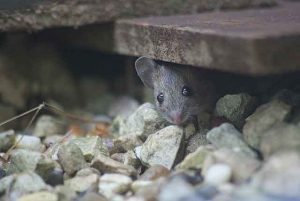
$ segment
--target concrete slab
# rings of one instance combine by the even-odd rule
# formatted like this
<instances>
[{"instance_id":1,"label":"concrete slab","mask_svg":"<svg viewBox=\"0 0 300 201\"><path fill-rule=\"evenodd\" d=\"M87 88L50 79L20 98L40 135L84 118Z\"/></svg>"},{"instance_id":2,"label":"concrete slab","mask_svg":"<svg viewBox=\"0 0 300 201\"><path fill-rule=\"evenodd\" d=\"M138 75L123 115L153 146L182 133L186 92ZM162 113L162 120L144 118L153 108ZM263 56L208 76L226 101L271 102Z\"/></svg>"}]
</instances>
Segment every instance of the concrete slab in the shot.
<instances>
[{"instance_id":1,"label":"concrete slab","mask_svg":"<svg viewBox=\"0 0 300 201\"><path fill-rule=\"evenodd\" d=\"M64 27L78 27L83 25L101 23L115 20L121 17L153 16L158 15L192 14L198 13L203 11L219 9L236 9L252 7L271 6L275 4L275 0L196 0L198 1L190 0L115 0L62 0L58 1L48 0L1 0L0 7L0 31L31 31L42 30L47 28Z\"/></svg>"},{"instance_id":2,"label":"concrete slab","mask_svg":"<svg viewBox=\"0 0 300 201\"><path fill-rule=\"evenodd\" d=\"M204 67L210 69L216 69L229 72L239 73L253 75L262 75L275 74L300 70L300 2L286 2L276 7L269 9L259 9L235 11L206 13L194 15L144 18L117 21L115 28L115 51L122 54L139 56L146 55L156 59L165 61Z\"/></svg>"}]
</instances>

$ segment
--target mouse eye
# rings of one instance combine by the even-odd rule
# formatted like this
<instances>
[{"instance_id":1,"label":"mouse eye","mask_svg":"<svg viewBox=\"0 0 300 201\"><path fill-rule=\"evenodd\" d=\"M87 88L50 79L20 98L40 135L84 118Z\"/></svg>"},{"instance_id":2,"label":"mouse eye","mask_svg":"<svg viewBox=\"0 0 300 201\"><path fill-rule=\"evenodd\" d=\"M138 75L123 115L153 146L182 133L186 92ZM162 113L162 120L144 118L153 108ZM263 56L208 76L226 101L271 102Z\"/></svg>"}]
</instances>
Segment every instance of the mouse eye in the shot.
<instances>
[{"instance_id":1,"label":"mouse eye","mask_svg":"<svg viewBox=\"0 0 300 201\"><path fill-rule=\"evenodd\" d=\"M163 93L159 93L157 97L157 101L160 103L162 103L164 101L164 97Z\"/></svg>"},{"instance_id":2,"label":"mouse eye","mask_svg":"<svg viewBox=\"0 0 300 201\"><path fill-rule=\"evenodd\" d=\"M192 95L192 91L189 87L185 86L182 88L182 94L183 96L187 96L187 97Z\"/></svg>"}]
</instances>

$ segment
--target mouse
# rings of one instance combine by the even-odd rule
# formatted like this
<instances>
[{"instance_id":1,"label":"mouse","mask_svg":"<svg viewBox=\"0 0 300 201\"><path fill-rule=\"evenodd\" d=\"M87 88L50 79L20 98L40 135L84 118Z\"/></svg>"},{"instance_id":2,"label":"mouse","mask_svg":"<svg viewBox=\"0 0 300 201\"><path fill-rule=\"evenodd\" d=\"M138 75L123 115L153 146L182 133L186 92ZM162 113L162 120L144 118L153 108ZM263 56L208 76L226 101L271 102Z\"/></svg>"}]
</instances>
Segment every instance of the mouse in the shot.
<instances>
[{"instance_id":1,"label":"mouse","mask_svg":"<svg viewBox=\"0 0 300 201\"><path fill-rule=\"evenodd\" d=\"M180 126L184 126L189 123L193 123L196 129L199 130L199 126L207 126L209 121L210 114L212 114L216 101L216 94L214 85L208 78L205 73L195 67L187 66L181 66L177 64L166 62L157 61L148 57L142 56L137 59L135 63L135 68L139 77L145 86L153 89L154 99L157 111L159 112L162 117L172 124Z\"/></svg>"}]
</instances>

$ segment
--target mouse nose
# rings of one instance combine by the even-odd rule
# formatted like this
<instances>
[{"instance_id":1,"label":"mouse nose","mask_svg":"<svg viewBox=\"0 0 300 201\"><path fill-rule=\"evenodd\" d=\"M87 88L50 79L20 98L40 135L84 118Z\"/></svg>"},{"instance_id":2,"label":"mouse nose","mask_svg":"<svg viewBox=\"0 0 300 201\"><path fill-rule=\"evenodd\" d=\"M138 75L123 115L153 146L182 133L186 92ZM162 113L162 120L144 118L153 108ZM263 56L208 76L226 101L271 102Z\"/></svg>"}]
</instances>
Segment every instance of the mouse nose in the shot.
<instances>
[{"instance_id":1,"label":"mouse nose","mask_svg":"<svg viewBox=\"0 0 300 201\"><path fill-rule=\"evenodd\" d=\"M182 121L182 116L180 112L174 111L170 113L170 117L173 122L177 125L179 125Z\"/></svg>"}]
</instances>

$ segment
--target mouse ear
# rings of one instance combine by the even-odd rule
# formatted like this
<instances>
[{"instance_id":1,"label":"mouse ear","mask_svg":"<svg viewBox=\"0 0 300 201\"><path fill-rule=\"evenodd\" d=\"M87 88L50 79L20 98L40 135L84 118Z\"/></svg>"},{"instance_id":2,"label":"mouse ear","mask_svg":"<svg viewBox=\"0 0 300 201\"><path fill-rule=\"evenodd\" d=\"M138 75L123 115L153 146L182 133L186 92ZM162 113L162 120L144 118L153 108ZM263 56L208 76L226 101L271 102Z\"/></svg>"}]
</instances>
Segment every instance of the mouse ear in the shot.
<instances>
[{"instance_id":1,"label":"mouse ear","mask_svg":"<svg viewBox=\"0 0 300 201\"><path fill-rule=\"evenodd\" d=\"M156 62L152 59L147 57L141 57L137 59L135 63L135 67L138 75L144 84L146 86L153 89L154 88L153 81L153 75L157 70L157 66Z\"/></svg>"}]
</instances>

